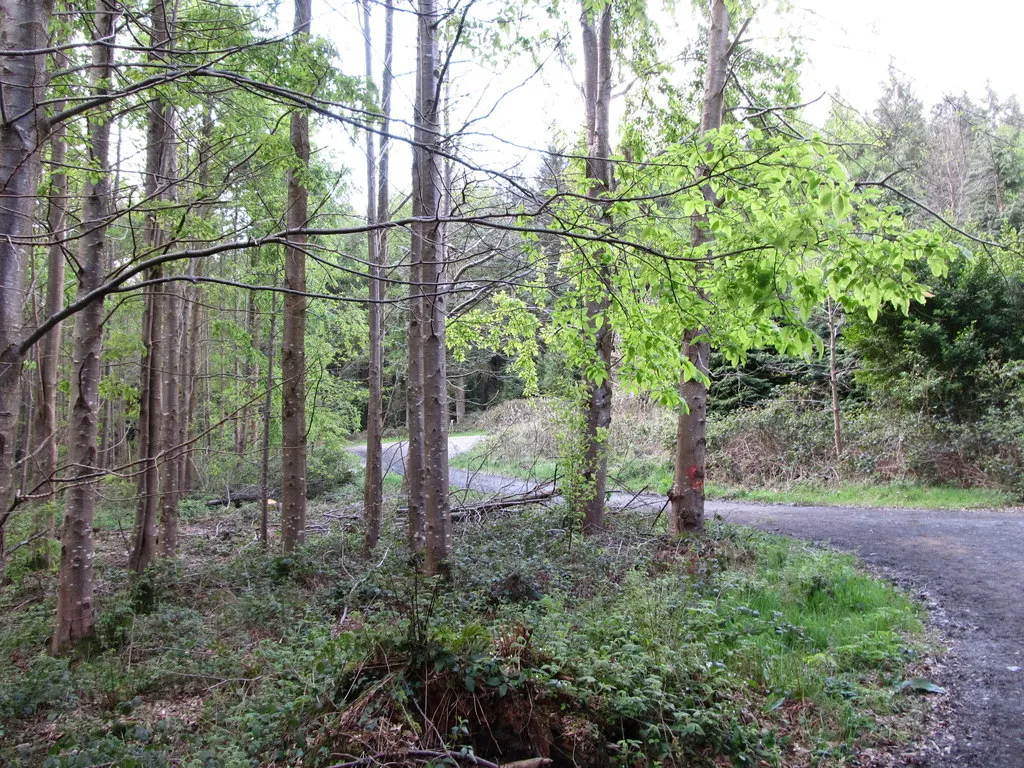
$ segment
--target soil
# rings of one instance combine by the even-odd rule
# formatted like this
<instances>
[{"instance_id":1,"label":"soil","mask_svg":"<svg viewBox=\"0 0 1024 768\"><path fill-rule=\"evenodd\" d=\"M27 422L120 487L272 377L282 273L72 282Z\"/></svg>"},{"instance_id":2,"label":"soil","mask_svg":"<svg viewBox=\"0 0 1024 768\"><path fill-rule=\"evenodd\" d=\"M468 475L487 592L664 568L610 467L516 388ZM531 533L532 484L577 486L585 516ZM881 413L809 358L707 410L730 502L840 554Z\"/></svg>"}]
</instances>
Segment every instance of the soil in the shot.
<instances>
[{"instance_id":1,"label":"soil","mask_svg":"<svg viewBox=\"0 0 1024 768\"><path fill-rule=\"evenodd\" d=\"M1024 765L1024 510L975 511L971 510L922 510L775 505L728 502L707 502L707 513L731 522L821 543L855 553L925 602L950 649L933 681L948 689L949 706L940 708L942 721L927 742L899 756L903 764L939 768L1018 768ZM452 485L491 493L518 494L534 487L536 483L463 470L451 470ZM609 507L640 506L656 510L666 504L663 497L616 493L609 496ZM400 443L385 447L385 466L400 475L405 468ZM453 438L453 452L467 450L481 438Z\"/></svg>"}]
</instances>

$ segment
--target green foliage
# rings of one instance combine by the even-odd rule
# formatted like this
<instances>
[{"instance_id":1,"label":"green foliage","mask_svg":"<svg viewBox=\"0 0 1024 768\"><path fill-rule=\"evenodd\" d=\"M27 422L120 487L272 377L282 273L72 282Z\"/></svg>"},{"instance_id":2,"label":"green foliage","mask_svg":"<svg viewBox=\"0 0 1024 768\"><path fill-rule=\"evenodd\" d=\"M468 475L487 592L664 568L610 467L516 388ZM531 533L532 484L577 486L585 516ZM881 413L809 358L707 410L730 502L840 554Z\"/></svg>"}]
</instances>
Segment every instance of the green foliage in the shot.
<instances>
[{"instance_id":1,"label":"green foliage","mask_svg":"<svg viewBox=\"0 0 1024 768\"><path fill-rule=\"evenodd\" d=\"M1013 375L1013 364L1024 360L1024 337L1019 320L1024 310L1024 288L1019 257L1010 254L1000 257L961 257L952 262L950 272L933 286L932 293L923 304L914 306L908 315L885 310L873 324L862 314L854 313L843 340L863 361L856 380L876 399L907 411L927 413L935 417L960 422L979 419L990 408L1005 408L1019 392L1019 379Z\"/></svg>"},{"instance_id":2,"label":"green foliage","mask_svg":"<svg viewBox=\"0 0 1024 768\"><path fill-rule=\"evenodd\" d=\"M594 356L589 306L614 285L614 299L605 318L618 334L622 360L618 373L622 386L650 393L666 404L678 403L678 377L699 375L678 348L685 328L705 328L714 347L730 362L741 362L751 349L770 346L782 354L799 356L822 351L821 339L807 327L815 310L829 299L861 309L873 320L884 303L904 313L927 294L918 272L926 267L934 277L944 273L950 253L947 243L932 232L907 229L896 211L878 206L875 192L856 188L837 159L817 139L801 141L729 125L714 134L671 146L654 166L621 166L619 187L663 196L656 204L644 196L613 201L607 208L612 220L631 222L626 235L649 250L615 258L606 246L582 243L564 255L561 269L577 286L556 304L551 342L557 342L587 380L598 382L608 375ZM704 168L711 170L708 185L721 204L709 203L697 179ZM693 226L703 227L711 237L703 244L693 245ZM573 222L589 212L578 206L562 215ZM590 211L598 229L609 226Z\"/></svg>"},{"instance_id":3,"label":"green foliage","mask_svg":"<svg viewBox=\"0 0 1024 768\"><path fill-rule=\"evenodd\" d=\"M523 396L530 396L538 393L538 377L536 362L539 351L540 320L530 309L524 300L509 293L501 292L490 297L485 308L476 308L448 322L445 342L455 362L465 362L467 353L472 348L483 348L500 351L511 360L511 369L523 383Z\"/></svg>"}]
</instances>

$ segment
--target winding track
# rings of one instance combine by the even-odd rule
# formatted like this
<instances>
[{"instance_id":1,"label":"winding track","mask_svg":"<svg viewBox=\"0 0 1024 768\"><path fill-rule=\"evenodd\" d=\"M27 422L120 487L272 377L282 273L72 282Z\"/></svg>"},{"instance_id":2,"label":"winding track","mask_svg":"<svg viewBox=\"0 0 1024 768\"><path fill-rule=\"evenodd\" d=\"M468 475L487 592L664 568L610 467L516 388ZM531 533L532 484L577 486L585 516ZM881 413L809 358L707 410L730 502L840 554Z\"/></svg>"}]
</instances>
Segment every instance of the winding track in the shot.
<instances>
[{"instance_id":1,"label":"winding track","mask_svg":"<svg viewBox=\"0 0 1024 768\"><path fill-rule=\"evenodd\" d=\"M881 568L910 590L928 598L938 607L932 613L952 645L938 681L951 690L952 714L932 748L907 757L906 764L942 768L1024 768L1024 510L981 511L915 510L774 505L709 501L707 511L728 521L823 543L858 554L864 561ZM526 481L453 469L450 476L453 487L505 494L521 493L534 485ZM621 508L627 504L661 508L665 497L612 493L608 505ZM387 471L404 473L404 444L394 443L385 446L384 465ZM452 454L470 449L481 437L452 437Z\"/></svg>"}]
</instances>

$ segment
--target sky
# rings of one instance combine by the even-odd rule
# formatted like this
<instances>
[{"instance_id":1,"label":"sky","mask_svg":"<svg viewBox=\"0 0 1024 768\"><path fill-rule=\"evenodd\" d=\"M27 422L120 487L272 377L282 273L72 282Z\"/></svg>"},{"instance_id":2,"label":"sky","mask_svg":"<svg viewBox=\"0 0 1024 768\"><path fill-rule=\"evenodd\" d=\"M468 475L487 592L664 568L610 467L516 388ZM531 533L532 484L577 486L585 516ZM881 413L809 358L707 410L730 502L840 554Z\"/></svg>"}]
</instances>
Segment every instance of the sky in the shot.
<instances>
[{"instance_id":1,"label":"sky","mask_svg":"<svg viewBox=\"0 0 1024 768\"><path fill-rule=\"evenodd\" d=\"M955 0L796 0L792 16L799 26L809 58L802 82L807 96L840 90L845 100L862 111L869 110L878 97L890 63L911 80L917 95L928 107L950 93L982 94L988 81L1002 99L1014 94L1024 95L1024 72L1020 59L1020 37L1024 22L1024 4L1016 0L981 0L976 4Z\"/></svg>"},{"instance_id":2,"label":"sky","mask_svg":"<svg viewBox=\"0 0 1024 768\"><path fill-rule=\"evenodd\" d=\"M801 81L806 100L827 94L806 111L808 120L823 123L831 106L831 96L838 93L844 102L865 114L871 113L892 66L911 83L916 94L928 108L948 93L982 96L988 83L1004 99L1015 94L1024 96L1024 68L1019 64L1018 39L1024 26L1024 3L1011 0L983 0L974 6L959 0L791 0L784 14L763 11L750 29L752 44L769 50L779 45L779 35L796 35L807 56ZM487 118L474 127L491 138L478 137L463 148L482 166L510 169L520 166L529 175L540 165L536 155L520 146L545 149L554 133L568 143L582 118L582 102L564 61L553 55L538 75L526 61L511 65L481 65L464 56L454 63L458 110ZM343 66L348 73L363 72L363 47L353 0L314 0L314 32L331 38L341 53ZM396 61L405 64L396 66L395 109L398 116L410 117L413 86L410 72L415 31L411 13L396 14ZM661 24L668 54L685 46L696 25L686 19L676 26ZM361 150L334 128L329 143L340 160L355 170ZM375 70L381 70L381 6L375 4ZM400 148L392 161L396 186L403 186L402 170L408 159ZM489 4L482 0L473 8L480 18L487 18ZM578 30L571 24L570 53L578 43ZM361 184L362 170L353 174L354 185ZM398 0L396 8L410 8L408 0ZM290 11L290 3L283 2L282 15ZM686 9L686 0L676 4Z\"/></svg>"}]
</instances>

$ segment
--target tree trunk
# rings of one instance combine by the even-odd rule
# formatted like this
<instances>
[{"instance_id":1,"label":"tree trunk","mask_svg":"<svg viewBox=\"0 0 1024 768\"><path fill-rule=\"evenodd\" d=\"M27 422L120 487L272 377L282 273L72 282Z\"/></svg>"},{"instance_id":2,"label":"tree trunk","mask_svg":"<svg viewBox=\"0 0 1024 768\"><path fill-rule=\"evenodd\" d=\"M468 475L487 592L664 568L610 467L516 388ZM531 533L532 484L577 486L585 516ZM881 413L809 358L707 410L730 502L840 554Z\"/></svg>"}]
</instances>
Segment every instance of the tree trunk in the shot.
<instances>
[{"instance_id":1,"label":"tree trunk","mask_svg":"<svg viewBox=\"0 0 1024 768\"><path fill-rule=\"evenodd\" d=\"M75 316L72 364L72 412L69 431L69 461L72 483L66 496L53 651L59 652L92 635L94 629L92 564L93 556L92 528L98 475L97 438L100 368L104 301L93 301ZM106 229L110 213L110 170L109 165L110 119L108 111L97 111L89 120L88 165L95 172L86 176L83 191L82 233L78 266L78 296L84 296L102 285L105 273L107 244ZM99 95L109 91L112 72L114 23L116 14L114 0L98 0L94 21L96 38L90 80L93 91Z\"/></svg>"},{"instance_id":2,"label":"tree trunk","mask_svg":"<svg viewBox=\"0 0 1024 768\"><path fill-rule=\"evenodd\" d=\"M609 296L599 287L587 301L586 309L589 326L594 338L594 353L604 372L604 378L599 382L589 382L585 405L584 452L581 473L586 495L583 502L583 531L589 535L603 529L607 473L607 434L612 418L612 394L611 373L613 333L607 319ZM586 164L587 177L590 181L590 195L596 198L609 193L613 187L613 172L610 160L610 109L612 70L611 27L611 7L607 4L597 17L585 5L581 18L585 74L584 90L588 160ZM603 285L608 269L603 252L599 252L592 267ZM602 223L610 224L606 206L601 204Z\"/></svg>"},{"instance_id":3,"label":"tree trunk","mask_svg":"<svg viewBox=\"0 0 1024 768\"><path fill-rule=\"evenodd\" d=\"M385 292L384 272L387 262L387 231L379 228L368 233L369 273L369 307L368 311L369 341L367 430L367 455L364 488L365 550L371 553L379 540L383 506L382 434L383 426L383 344L384 338L383 315ZM389 217L388 140L392 83L393 21L393 6L389 1L386 6L384 59L381 111L383 116L380 139L380 159L377 165L373 133L367 132L367 221L371 226ZM372 83L372 54L369 0L363 0L366 69L367 79Z\"/></svg>"},{"instance_id":4,"label":"tree trunk","mask_svg":"<svg viewBox=\"0 0 1024 768\"><path fill-rule=\"evenodd\" d=\"M455 421L457 425L461 425L465 418L466 414L466 395L467 375L456 376L454 389L455 391Z\"/></svg>"},{"instance_id":5,"label":"tree trunk","mask_svg":"<svg viewBox=\"0 0 1024 768\"><path fill-rule=\"evenodd\" d=\"M57 323L41 340L37 349L38 363L38 390L33 431L35 461L31 493L53 495L56 490L53 482L57 469L58 454L57 431L57 379L61 341L61 324ZM65 124L59 124L53 128L50 137L50 180L47 203L47 230L51 241L48 249L46 294L43 317L51 317L63 309L65 272L66 213L68 190L68 179L65 166L67 145ZM48 530L47 544L56 537L56 517L51 506L43 504L41 516L36 521L37 531ZM59 69L67 66L68 57L61 52L54 55L54 66ZM49 564L49 546L43 546L38 550L45 563ZM63 111L66 102L62 98L53 105L54 114Z\"/></svg>"},{"instance_id":6,"label":"tree trunk","mask_svg":"<svg viewBox=\"0 0 1024 768\"><path fill-rule=\"evenodd\" d=\"M423 293L424 234L422 225L415 223L410 228L409 312L407 330L406 404L408 443L403 480L407 492L408 522L407 540L410 550L415 553L422 552L425 545L425 523L424 519L425 497L424 472L425 466L423 364L423 328L425 311ZM419 219L425 215L420 186L421 169L424 163L422 145L416 144L412 151L412 216ZM415 137L419 143L420 133L418 127L423 79L417 69L415 106L417 126ZM423 36L421 17L418 39Z\"/></svg>"},{"instance_id":7,"label":"tree trunk","mask_svg":"<svg viewBox=\"0 0 1024 768\"><path fill-rule=\"evenodd\" d=\"M842 306L829 297L826 301L826 309L829 337L829 378L831 394L834 437L834 445L837 458L841 456L843 451L843 444L839 384L839 375L837 363L837 344L839 329L842 324Z\"/></svg>"},{"instance_id":8,"label":"tree trunk","mask_svg":"<svg viewBox=\"0 0 1024 768\"><path fill-rule=\"evenodd\" d=\"M305 541L306 495L307 480L306 476L305 355L305 319L307 298L302 295L306 290L304 234L290 234L285 251L285 287L297 293L286 293L284 300L282 362L282 506L281 517L283 550L289 553ZM308 167L310 154L308 116L305 110L295 109L291 115L290 137L296 163L288 175L288 228L293 231L305 228L308 222L308 194L303 177ZM310 33L310 0L295 0L294 32L297 46L303 44Z\"/></svg>"},{"instance_id":9,"label":"tree trunk","mask_svg":"<svg viewBox=\"0 0 1024 768\"><path fill-rule=\"evenodd\" d=\"M418 240L419 252L413 256L419 266L421 312L422 378L421 406L423 423L423 513L425 540L425 573L445 574L450 546L448 447L449 414L445 347L447 280L444 222L447 208L447 196L441 160L443 135L440 108L441 84L441 63L436 29L441 19L434 0L418 0L418 39L417 104L415 112L415 132L419 161L414 170L414 199L418 200L419 220L413 226L413 237Z\"/></svg>"},{"instance_id":10,"label":"tree trunk","mask_svg":"<svg viewBox=\"0 0 1024 768\"><path fill-rule=\"evenodd\" d=\"M144 349L140 370L140 406L137 443L141 466L138 478L138 498L133 536L133 545L129 560L129 569L141 573L155 560L157 548L158 476L157 455L162 388L159 375L163 348L161 328L161 286L157 285L145 290L142 320L142 334Z\"/></svg>"},{"instance_id":11,"label":"tree trunk","mask_svg":"<svg viewBox=\"0 0 1024 768\"><path fill-rule=\"evenodd\" d=\"M46 134L46 122L42 106L46 81L45 54L8 56L4 52L46 49L48 42L48 29L53 0L0 0L0 101L9 120L0 125L0 571L5 557L5 526L16 501L13 477L17 411L23 354L19 349L24 303L23 275L33 247L33 220L40 169L39 149L41 140Z\"/></svg>"},{"instance_id":12,"label":"tree trunk","mask_svg":"<svg viewBox=\"0 0 1024 768\"><path fill-rule=\"evenodd\" d=\"M274 346L276 342L276 332L277 294L275 291L272 295L269 336L267 342L267 367L265 377L265 394L263 408L263 421L261 455L261 542L263 549L267 549L269 540L269 485L270 435L272 423L272 407L274 380Z\"/></svg>"},{"instance_id":13,"label":"tree trunk","mask_svg":"<svg viewBox=\"0 0 1024 768\"><path fill-rule=\"evenodd\" d=\"M182 311L182 299L180 286L169 284L164 291L165 307L164 323L165 335L165 360L163 368L163 385L161 429L162 458L159 464L158 477L160 489L160 553L166 557L173 557L176 552L180 471L178 461L183 447L179 443L181 363Z\"/></svg>"},{"instance_id":14,"label":"tree trunk","mask_svg":"<svg viewBox=\"0 0 1024 768\"><path fill-rule=\"evenodd\" d=\"M47 228L51 241L48 249L46 298L43 317L51 317L63 309L65 269L66 212L68 189L68 179L65 167L67 145L65 124L55 126L50 136L50 180L47 205ZM39 396L37 400L35 433L37 457L34 484L39 492L54 493L52 481L57 468L56 397L57 373L61 336L61 324L57 323L41 340L38 349ZM59 68L66 66L67 58L65 54L56 54L55 66ZM54 112L63 111L65 102L61 99L53 107Z\"/></svg>"},{"instance_id":15,"label":"tree trunk","mask_svg":"<svg viewBox=\"0 0 1024 768\"><path fill-rule=\"evenodd\" d=\"M671 503L670 532L703 531L705 501L707 382L710 347L707 328L685 330L682 342L682 351L700 374L688 380L685 374L681 377L680 394L686 404L678 416L673 487L668 494ZM724 111L724 95L728 69L729 45L729 16L725 0L711 0L711 27L708 48L708 59L700 130L702 134L721 128ZM690 240L695 247L708 242L709 236L706 217L694 221ZM703 187L705 199L714 201L714 194L709 185ZM701 178L709 177L710 169L701 169Z\"/></svg>"},{"instance_id":16,"label":"tree trunk","mask_svg":"<svg viewBox=\"0 0 1024 768\"><path fill-rule=\"evenodd\" d=\"M199 323L199 311L201 298L199 286L188 285L183 289L182 347L180 357L182 367L179 392L178 451L176 457L176 465L178 473L178 492L179 500L192 491L192 474L190 470L192 459L191 427L193 418L195 401L195 383L197 359L197 347L196 336ZM201 275L202 260L189 263L189 272L193 275Z\"/></svg>"},{"instance_id":17,"label":"tree trunk","mask_svg":"<svg viewBox=\"0 0 1024 768\"><path fill-rule=\"evenodd\" d=\"M167 402L169 370L177 363L169 354L170 337L175 332L168 316L174 314L176 308L172 290L166 286L155 285L146 290L142 327L144 349L140 378L139 454L142 465L138 481L138 501L129 566L137 572L143 571L158 554L158 523L164 509L164 496L161 481L167 486L168 474L161 471L161 463L169 460L165 453L172 444L174 432L169 431L164 420L165 411L173 407ZM151 207L173 196L175 169L174 129L175 111L173 106L155 98L148 103L146 148L145 195ZM164 62L175 39L165 0L157 0L150 11L151 31L149 59ZM157 210L147 214L143 241L148 251L156 251L167 239ZM148 279L158 279L163 276L162 267L156 267L147 274Z\"/></svg>"}]
</instances>

